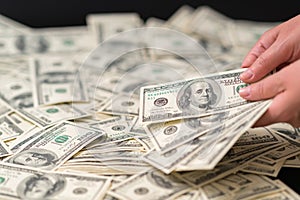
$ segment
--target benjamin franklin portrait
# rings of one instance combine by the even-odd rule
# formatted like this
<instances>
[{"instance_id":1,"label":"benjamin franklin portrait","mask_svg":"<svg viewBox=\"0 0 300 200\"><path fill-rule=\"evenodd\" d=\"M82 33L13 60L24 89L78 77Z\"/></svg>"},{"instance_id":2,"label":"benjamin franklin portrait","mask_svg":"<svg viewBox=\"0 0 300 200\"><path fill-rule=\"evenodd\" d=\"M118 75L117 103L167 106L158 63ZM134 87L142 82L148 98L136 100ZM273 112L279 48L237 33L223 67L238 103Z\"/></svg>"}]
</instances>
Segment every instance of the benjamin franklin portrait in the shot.
<instances>
[{"instance_id":1,"label":"benjamin franklin portrait","mask_svg":"<svg viewBox=\"0 0 300 200\"><path fill-rule=\"evenodd\" d=\"M66 182L64 178L58 175L52 174L51 175L45 174L35 174L28 177L21 181L17 187L17 192L19 196L21 199L32 200L38 200L51 199L63 190L65 186Z\"/></svg>"},{"instance_id":2,"label":"benjamin franklin portrait","mask_svg":"<svg viewBox=\"0 0 300 200\"><path fill-rule=\"evenodd\" d=\"M9 163L13 163L15 164L44 169L52 169L55 164L56 158L57 160L57 156L54 152L44 149L29 149L24 151L23 151L16 154L8 160Z\"/></svg>"},{"instance_id":3,"label":"benjamin franklin portrait","mask_svg":"<svg viewBox=\"0 0 300 200\"><path fill-rule=\"evenodd\" d=\"M15 43L16 48L21 52L24 53L44 53L48 51L49 47L49 43L46 38L45 38L42 36L37 36L27 37L23 35L19 35L16 40Z\"/></svg>"},{"instance_id":4,"label":"benjamin franklin portrait","mask_svg":"<svg viewBox=\"0 0 300 200\"><path fill-rule=\"evenodd\" d=\"M214 106L219 103L221 92L220 86L214 81L210 79L203 79L201 80L193 81L182 88L179 92L177 98L177 103L179 108L185 113L191 113L193 114L198 113L205 112L210 109L214 108Z\"/></svg>"}]
</instances>

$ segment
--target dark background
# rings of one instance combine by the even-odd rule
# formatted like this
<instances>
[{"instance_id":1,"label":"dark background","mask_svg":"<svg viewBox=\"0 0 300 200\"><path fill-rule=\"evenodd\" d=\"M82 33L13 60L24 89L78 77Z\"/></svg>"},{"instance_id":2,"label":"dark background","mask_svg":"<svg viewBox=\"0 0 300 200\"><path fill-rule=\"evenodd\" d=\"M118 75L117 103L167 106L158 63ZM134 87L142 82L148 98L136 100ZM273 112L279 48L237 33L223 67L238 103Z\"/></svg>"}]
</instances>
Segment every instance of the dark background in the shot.
<instances>
[{"instance_id":1,"label":"dark background","mask_svg":"<svg viewBox=\"0 0 300 200\"><path fill-rule=\"evenodd\" d=\"M32 27L52 27L57 26L86 25L85 16L89 13L127 12L137 12L144 20L150 17L157 17L163 19L167 19L182 5L187 4L195 8L202 5L208 5L220 12L234 19L245 19L249 20L271 22L280 21L284 21L300 13L300 1L296 0L274 1L253 0L249 1L235 0L220 1L214 0L197 0L199 1L183 0L111 0L107 1L93 0L72 0L68 1L60 0L1 0L0 7L0 13L20 22ZM300 194L300 169L282 168L278 177L298 193Z\"/></svg>"},{"instance_id":2,"label":"dark background","mask_svg":"<svg viewBox=\"0 0 300 200\"><path fill-rule=\"evenodd\" d=\"M34 27L62 26L71 25L85 25L85 17L88 13L125 12L138 12L142 18L146 19L151 16L166 19L182 5L187 4L195 8L201 5L208 5L220 12L232 18L239 19L246 19L260 21L283 21L300 13L300 0L287 0L283 1L271 0L273 1L265 0L238 0L180 0L110 0L106 1L96 0L0 0L0 11L1 13L25 24Z\"/></svg>"}]
</instances>

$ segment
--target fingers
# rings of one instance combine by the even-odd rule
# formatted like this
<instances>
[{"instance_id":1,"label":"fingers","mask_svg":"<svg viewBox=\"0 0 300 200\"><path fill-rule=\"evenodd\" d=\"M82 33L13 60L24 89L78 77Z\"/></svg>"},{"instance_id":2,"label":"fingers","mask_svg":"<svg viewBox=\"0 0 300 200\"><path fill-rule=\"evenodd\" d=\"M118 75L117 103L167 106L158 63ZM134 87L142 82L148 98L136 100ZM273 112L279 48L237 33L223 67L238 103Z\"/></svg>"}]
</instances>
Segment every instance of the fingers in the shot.
<instances>
[{"instance_id":1,"label":"fingers","mask_svg":"<svg viewBox=\"0 0 300 200\"><path fill-rule=\"evenodd\" d=\"M282 115L282 111L286 106L286 95L282 94L284 95L280 95L275 98L268 109L260 119L255 123L254 127L266 126L267 125L278 122L285 122L288 120L283 118L285 117L283 116Z\"/></svg>"},{"instance_id":2,"label":"fingers","mask_svg":"<svg viewBox=\"0 0 300 200\"><path fill-rule=\"evenodd\" d=\"M278 72L265 78L244 88L240 89L239 93L241 97L251 101L262 100L272 98L285 90L285 85L284 87L283 80L284 82L282 75L284 73Z\"/></svg>"},{"instance_id":3,"label":"fingers","mask_svg":"<svg viewBox=\"0 0 300 200\"><path fill-rule=\"evenodd\" d=\"M300 87L298 87L300 83L299 75L300 71L300 60L298 60L288 66L280 71L244 88L245 91L240 90L240 95L245 98L249 100L259 100L273 98L272 103L267 111L257 122L254 126L263 126L279 122L287 122L296 127L300 127Z\"/></svg>"},{"instance_id":4,"label":"fingers","mask_svg":"<svg viewBox=\"0 0 300 200\"><path fill-rule=\"evenodd\" d=\"M278 33L277 29L275 28L264 33L245 58L242 64L243 69L244 68L247 68L251 66L259 56L269 48L275 41L277 37Z\"/></svg>"},{"instance_id":5,"label":"fingers","mask_svg":"<svg viewBox=\"0 0 300 200\"><path fill-rule=\"evenodd\" d=\"M267 125L274 123L282 122L286 122L289 123L295 127L299 127L300 123L299 112L295 111L295 109L297 109L299 103L297 102L298 100L291 98L294 96L290 93L286 92L284 92L274 98L272 103L264 115L255 123L254 127L266 126ZM287 99L291 99L293 101L288 102L287 103Z\"/></svg>"},{"instance_id":6,"label":"fingers","mask_svg":"<svg viewBox=\"0 0 300 200\"><path fill-rule=\"evenodd\" d=\"M245 72L241 74L240 78L245 82L250 83L255 82L263 78L264 77L274 69L278 66L285 62L290 58L291 50L291 49L286 47L288 46L283 43L278 44L275 42L272 46L259 56L251 66Z\"/></svg>"}]
</instances>

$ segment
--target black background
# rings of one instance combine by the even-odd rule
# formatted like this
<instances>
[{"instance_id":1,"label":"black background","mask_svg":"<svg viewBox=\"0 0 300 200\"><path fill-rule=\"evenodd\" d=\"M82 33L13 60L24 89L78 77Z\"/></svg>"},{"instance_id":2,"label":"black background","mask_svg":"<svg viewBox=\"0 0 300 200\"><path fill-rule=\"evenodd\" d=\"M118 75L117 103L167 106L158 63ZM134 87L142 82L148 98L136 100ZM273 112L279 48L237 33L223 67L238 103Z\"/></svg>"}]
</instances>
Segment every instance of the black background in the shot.
<instances>
[{"instance_id":1,"label":"black background","mask_svg":"<svg viewBox=\"0 0 300 200\"><path fill-rule=\"evenodd\" d=\"M151 16L166 19L182 5L187 4L193 7L197 7L203 5L208 5L220 12L234 19L246 19L260 21L283 21L300 13L300 1L296 0L287 0L283 1L255 0L248 1L242 0L198 0L194 1L190 0L110 0L106 1L96 0L0 0L0 11L1 13L25 24L34 27L62 26L71 25L85 25L85 17L88 13L123 12L138 12L142 18L146 19Z\"/></svg>"},{"instance_id":2,"label":"black background","mask_svg":"<svg viewBox=\"0 0 300 200\"><path fill-rule=\"evenodd\" d=\"M58 0L0 0L0 13L27 25L33 27L53 27L57 26L86 25L85 18L88 13L128 12L137 12L145 20L150 17L157 17L162 19L166 19L172 15L180 6L187 4L195 8L202 5L208 5L220 12L234 19L245 19L257 21L273 22L278 21L284 21L300 13L300 1L297 0L273 1L254 0L250 1L241 0L237 1L227 0L200 0L196 1L182 0L111 0L107 1L85 0L72 0L68 1ZM298 193L300 194L300 169L282 168L278 177Z\"/></svg>"}]
</instances>

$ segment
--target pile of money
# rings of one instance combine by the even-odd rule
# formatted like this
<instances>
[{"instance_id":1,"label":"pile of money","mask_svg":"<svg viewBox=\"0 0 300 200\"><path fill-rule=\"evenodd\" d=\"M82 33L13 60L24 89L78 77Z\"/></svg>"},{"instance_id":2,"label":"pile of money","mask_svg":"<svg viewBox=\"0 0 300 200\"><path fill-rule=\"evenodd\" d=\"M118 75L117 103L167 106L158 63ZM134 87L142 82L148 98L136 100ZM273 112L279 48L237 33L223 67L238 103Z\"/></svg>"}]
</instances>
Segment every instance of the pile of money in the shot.
<instances>
[{"instance_id":1,"label":"pile of money","mask_svg":"<svg viewBox=\"0 0 300 200\"><path fill-rule=\"evenodd\" d=\"M300 130L284 122L264 127L251 128L269 107L271 100L255 102L249 102L241 98L237 92L246 85L238 78L241 73L240 62L262 33L279 23L265 23L231 19L206 6L195 9L184 5L166 21L151 17L145 22L135 13L89 14L86 19L87 26L34 29L0 15L0 157L0 199L107 199L202 199L206 200L237 199L300 199L299 195L276 177L282 167L300 168Z\"/></svg>"}]
</instances>

